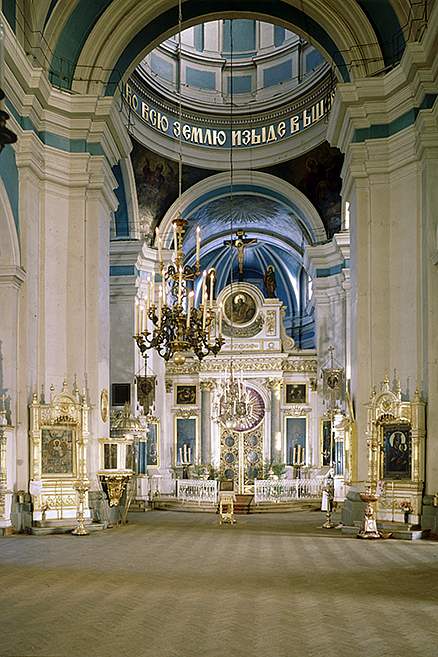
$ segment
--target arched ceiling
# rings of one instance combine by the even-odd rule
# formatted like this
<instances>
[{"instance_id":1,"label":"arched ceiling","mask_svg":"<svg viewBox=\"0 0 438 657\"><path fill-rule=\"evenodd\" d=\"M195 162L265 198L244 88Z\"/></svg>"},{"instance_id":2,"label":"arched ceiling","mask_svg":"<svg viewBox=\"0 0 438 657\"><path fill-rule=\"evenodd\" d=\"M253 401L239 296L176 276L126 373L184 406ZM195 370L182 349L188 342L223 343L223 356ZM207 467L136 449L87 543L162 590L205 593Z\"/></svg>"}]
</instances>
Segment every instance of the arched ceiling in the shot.
<instances>
[{"instance_id":1,"label":"arched ceiling","mask_svg":"<svg viewBox=\"0 0 438 657\"><path fill-rule=\"evenodd\" d=\"M51 76L54 82L60 76L62 60L62 75L75 91L99 90L90 86L90 80L103 84L107 95L114 94L120 81L128 76L145 55L163 40L176 32L178 27L178 4L171 0L158 0L147 4L132 0L82 0L66 3L53 0L48 8L45 19L44 42L49 44L52 58L47 50L46 59L51 59ZM182 4L183 29L201 22L222 18L249 18L272 22L292 30L315 46L334 66L339 79L344 81L369 75L400 59L404 44L400 22L389 0L327 0L318 3L313 0L231 0L212 1L185 0ZM390 49L397 35L397 52ZM398 2L395 8L401 13Z\"/></svg>"},{"instance_id":2,"label":"arched ceiling","mask_svg":"<svg viewBox=\"0 0 438 657\"><path fill-rule=\"evenodd\" d=\"M217 272L217 293L233 280L238 281L238 265L236 249L230 246L230 242L236 240L236 230L244 230L247 244L244 251L244 280L255 285L264 293L263 278L269 264L273 265L276 273L277 295L286 307L286 320L290 321L293 315L304 312L301 286L304 246L318 242L327 237L324 226L315 209L302 192L286 182L269 174L253 171L237 171L234 176L232 190L230 172L217 174L194 185L182 195L181 204L178 200L169 208L160 225L160 232L165 247L171 249L173 245L173 233L172 224L181 209L182 216L189 222L184 232L183 247L187 264L194 266L196 247L196 227L201 227L201 247L200 270L208 270L213 267Z\"/></svg>"}]
</instances>

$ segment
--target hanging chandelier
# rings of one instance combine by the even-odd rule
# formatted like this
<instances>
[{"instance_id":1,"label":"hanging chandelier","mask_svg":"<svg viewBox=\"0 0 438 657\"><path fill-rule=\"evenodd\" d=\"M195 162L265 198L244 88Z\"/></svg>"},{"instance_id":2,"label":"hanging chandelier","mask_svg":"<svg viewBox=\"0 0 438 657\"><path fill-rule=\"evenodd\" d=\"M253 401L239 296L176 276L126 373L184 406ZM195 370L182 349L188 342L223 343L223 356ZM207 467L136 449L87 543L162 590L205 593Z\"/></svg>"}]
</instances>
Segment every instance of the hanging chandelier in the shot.
<instances>
[{"instance_id":1,"label":"hanging chandelier","mask_svg":"<svg viewBox=\"0 0 438 657\"><path fill-rule=\"evenodd\" d=\"M218 335L212 336L213 321L215 314L213 307L214 273L209 276L209 294L207 294L207 273L203 271L202 302L198 308L194 307L194 292L189 286L199 277L199 253L200 247L199 230L197 230L197 249L196 262L194 267L184 263L184 253L182 249L182 235L188 222L179 215L177 220L173 223L175 247L175 255L174 262L165 267L162 256L162 242L158 228L156 228L160 269L162 282L158 290L158 307L155 303L155 281L147 279L147 295L143 312L142 302L137 302L135 339L143 356L147 358L146 350L153 348L167 361L172 358L176 365L183 365L189 352L193 352L200 361L210 353L215 355L219 352L224 342L222 335L222 306L220 305L217 313ZM154 326L150 332L144 321L144 314Z\"/></svg>"},{"instance_id":2,"label":"hanging chandelier","mask_svg":"<svg viewBox=\"0 0 438 657\"><path fill-rule=\"evenodd\" d=\"M198 308L194 307L194 292L193 287L200 274L199 262L200 248L200 227L196 228L196 259L194 267L184 263L185 255L182 248L183 236L189 221L182 217L181 205L182 187L182 129L179 133L179 210L177 219L173 223L174 261L166 267L163 261L162 248L162 239L158 226L156 230L156 239L161 278L161 283L158 290L158 306L155 305L155 274L147 280L147 300L136 301L137 306L135 316L135 339L143 357L147 358L147 350L153 348L167 361L173 358L174 364L181 366L191 351L200 361L208 354L218 354L224 342L222 335L222 307L220 303L217 314L218 334L212 335L213 331L215 313L213 309L214 283L213 272L207 282L207 273L203 271L201 303ZM179 125L182 126L181 57L181 27L182 21L181 0L179 0L179 101ZM148 330L148 318L153 326L153 331Z\"/></svg>"},{"instance_id":3,"label":"hanging chandelier","mask_svg":"<svg viewBox=\"0 0 438 657\"><path fill-rule=\"evenodd\" d=\"M214 421L220 423L226 428L233 429L246 423L243 421L252 417L253 401L249 392L243 382L243 377L235 374L233 370L232 361L229 369L227 368L221 378L214 394L212 406L212 412Z\"/></svg>"},{"instance_id":4,"label":"hanging chandelier","mask_svg":"<svg viewBox=\"0 0 438 657\"><path fill-rule=\"evenodd\" d=\"M230 364L226 369L217 386L213 397L212 412L214 421L229 429L245 426L250 426L254 419L254 400L250 392L246 387L243 381L243 376L235 374L233 366L233 321L231 316L231 340L230 347L231 351ZM233 287L233 169L233 150L231 142L230 149L230 229L231 235L230 242L230 270L231 292ZM233 46L232 19L230 25L230 100L230 135L233 130Z\"/></svg>"}]
</instances>

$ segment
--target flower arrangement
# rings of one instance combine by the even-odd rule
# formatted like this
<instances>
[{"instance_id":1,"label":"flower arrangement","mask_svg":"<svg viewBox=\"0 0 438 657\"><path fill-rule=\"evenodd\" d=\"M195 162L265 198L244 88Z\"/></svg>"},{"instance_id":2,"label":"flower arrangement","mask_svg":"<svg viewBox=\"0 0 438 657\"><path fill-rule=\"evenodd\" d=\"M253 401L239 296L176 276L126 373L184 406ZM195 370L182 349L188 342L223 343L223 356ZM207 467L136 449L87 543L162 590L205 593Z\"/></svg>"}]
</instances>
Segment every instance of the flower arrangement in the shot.
<instances>
[{"instance_id":1,"label":"flower arrangement","mask_svg":"<svg viewBox=\"0 0 438 657\"><path fill-rule=\"evenodd\" d=\"M402 502L400 506L403 512L406 513L412 513L413 511L413 509L410 503L410 502L405 500L405 501Z\"/></svg>"},{"instance_id":2,"label":"flower arrangement","mask_svg":"<svg viewBox=\"0 0 438 657\"><path fill-rule=\"evenodd\" d=\"M50 508L47 502L42 505L42 519L44 520L46 516L46 511L50 509Z\"/></svg>"}]
</instances>

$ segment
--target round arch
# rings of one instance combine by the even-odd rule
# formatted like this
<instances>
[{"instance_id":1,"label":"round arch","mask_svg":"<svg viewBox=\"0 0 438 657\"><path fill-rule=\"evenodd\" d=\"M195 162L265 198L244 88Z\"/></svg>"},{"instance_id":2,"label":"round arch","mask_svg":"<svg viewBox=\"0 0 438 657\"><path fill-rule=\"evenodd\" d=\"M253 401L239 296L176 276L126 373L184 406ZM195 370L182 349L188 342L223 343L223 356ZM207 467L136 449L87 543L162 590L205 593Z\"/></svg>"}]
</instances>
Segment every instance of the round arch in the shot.
<instances>
[{"instance_id":1,"label":"round arch","mask_svg":"<svg viewBox=\"0 0 438 657\"><path fill-rule=\"evenodd\" d=\"M56 26L56 47L51 63L52 73L57 71L61 60L67 61L76 80L73 87L76 92L101 92L105 84L105 95L114 95L121 80L127 78L145 55L162 41L176 32L178 25L178 4L172 0L160 0L146 7L135 0L120 2L113 0L102 0L91 7L88 0L78 0L66 21L64 9L63 20L59 20L56 6L46 27ZM383 68L390 58L384 41L401 26L389 1L384 1L385 9L380 20L378 15L369 17L358 2L349 0L344 11L340 9L338 0L329 0L318 4L308 0L275 0L269 3L251 0L223 0L218 9L211 10L195 0L186 0L182 7L184 29L206 21L227 18L249 18L278 24L297 33L317 48L333 66L339 79L344 81L372 74Z\"/></svg>"},{"instance_id":2,"label":"round arch","mask_svg":"<svg viewBox=\"0 0 438 657\"><path fill-rule=\"evenodd\" d=\"M327 237L324 225L316 209L303 193L289 183L272 175L262 172L247 170L241 170L233 172L233 194L247 193L251 195L257 195L283 203L302 222L310 237L309 243L313 243L325 241ZM184 218L188 218L199 208L215 199L229 196L231 189L231 175L229 171L211 176L194 185L181 196L181 213ZM179 199L177 199L167 211L160 224L160 230L168 247L172 239L172 224L177 217L180 209ZM188 230L185 240L188 255L195 248L194 233L191 237ZM279 236L285 238L284 234Z\"/></svg>"}]
</instances>

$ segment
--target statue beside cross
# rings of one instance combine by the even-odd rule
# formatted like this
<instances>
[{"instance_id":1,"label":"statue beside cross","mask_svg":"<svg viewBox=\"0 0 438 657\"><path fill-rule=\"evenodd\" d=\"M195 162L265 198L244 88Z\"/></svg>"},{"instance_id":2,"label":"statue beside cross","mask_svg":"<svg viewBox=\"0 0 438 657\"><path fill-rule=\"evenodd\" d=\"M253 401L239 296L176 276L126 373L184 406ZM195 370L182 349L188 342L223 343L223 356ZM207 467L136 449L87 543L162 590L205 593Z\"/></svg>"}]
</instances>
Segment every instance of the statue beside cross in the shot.
<instances>
[{"instance_id":1,"label":"statue beside cross","mask_svg":"<svg viewBox=\"0 0 438 657\"><path fill-rule=\"evenodd\" d=\"M237 236L235 240L228 240L223 243L226 245L231 246L237 248L237 257L239 268L239 282L243 282L243 274L244 252L245 247L257 242L257 239L245 239L245 233L243 229L239 229L235 232Z\"/></svg>"}]
</instances>

